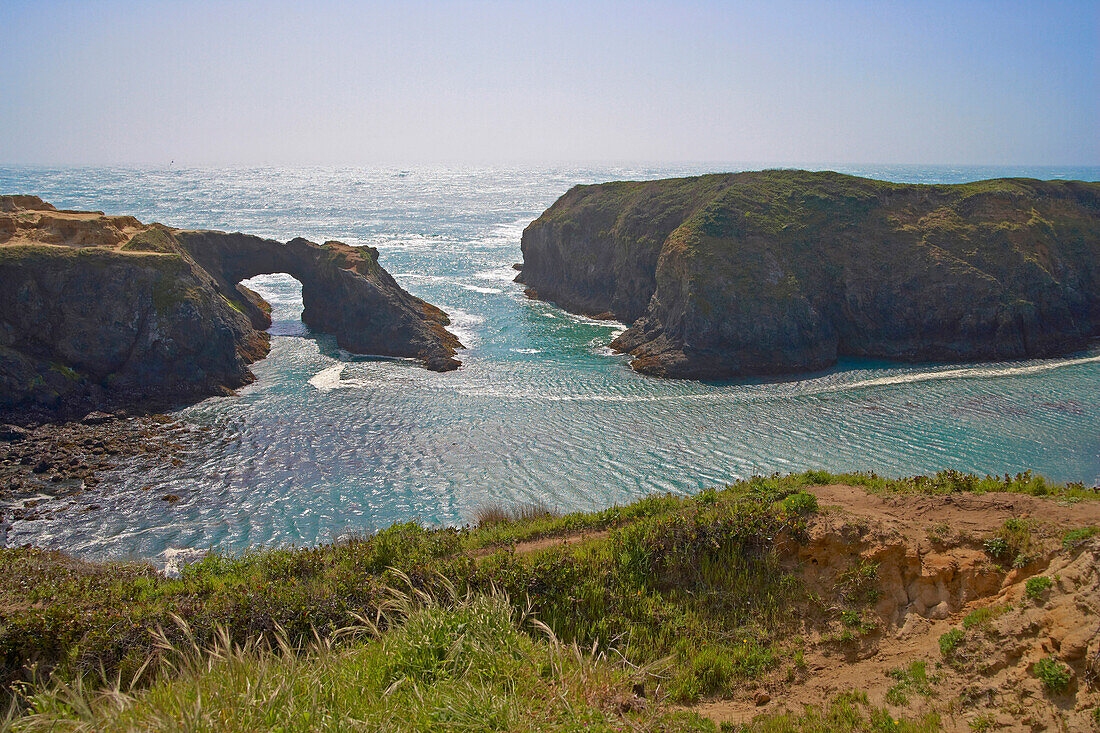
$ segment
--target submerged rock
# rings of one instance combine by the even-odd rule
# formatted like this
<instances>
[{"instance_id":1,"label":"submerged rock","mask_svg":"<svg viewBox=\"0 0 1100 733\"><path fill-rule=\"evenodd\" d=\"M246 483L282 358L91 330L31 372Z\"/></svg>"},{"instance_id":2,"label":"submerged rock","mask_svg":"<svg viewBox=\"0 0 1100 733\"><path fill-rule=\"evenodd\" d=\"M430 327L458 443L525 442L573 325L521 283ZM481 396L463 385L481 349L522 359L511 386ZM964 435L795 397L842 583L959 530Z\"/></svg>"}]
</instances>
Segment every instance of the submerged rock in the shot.
<instances>
[{"instance_id":1,"label":"submerged rock","mask_svg":"<svg viewBox=\"0 0 1100 733\"><path fill-rule=\"evenodd\" d=\"M777 170L642 182L620 182L574 187L524 231L521 275L530 295L587 315L613 315L631 326L611 346L634 356L634 370L668 377L715 378L808 371L828 367L841 355L909 361L1026 359L1076 350L1100 334L1100 183L1006 179L954 185L895 184L833 173Z\"/></svg>"},{"instance_id":2,"label":"submerged rock","mask_svg":"<svg viewBox=\"0 0 1100 733\"><path fill-rule=\"evenodd\" d=\"M59 211L34 196L0 196L0 420L15 422L80 418L89 413L180 404L231 391L255 379L247 366L268 354L270 308L257 294L238 284L242 279L273 272L287 272L303 283L304 321L316 330L334 334L340 347L355 353L418 358L430 369L442 371L457 368L458 339L444 328L450 323L446 313L403 290L379 264L377 250L331 242L320 245L299 238L285 244L248 235L174 229L124 216L106 216L99 212Z\"/></svg>"}]
</instances>

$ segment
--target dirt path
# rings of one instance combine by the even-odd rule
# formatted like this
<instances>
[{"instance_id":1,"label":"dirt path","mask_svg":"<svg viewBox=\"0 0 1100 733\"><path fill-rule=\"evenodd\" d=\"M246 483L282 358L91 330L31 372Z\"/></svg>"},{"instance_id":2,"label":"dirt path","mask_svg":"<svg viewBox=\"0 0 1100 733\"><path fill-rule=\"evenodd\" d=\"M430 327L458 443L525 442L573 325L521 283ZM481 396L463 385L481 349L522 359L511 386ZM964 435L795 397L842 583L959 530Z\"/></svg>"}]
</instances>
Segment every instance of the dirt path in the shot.
<instances>
[{"instance_id":1,"label":"dirt path","mask_svg":"<svg viewBox=\"0 0 1100 733\"><path fill-rule=\"evenodd\" d=\"M569 534L543 538L517 543L514 547L515 554L524 556L534 554L553 547L562 546L573 546L606 538L610 534L610 530L589 530ZM503 548L495 546L481 549L473 553L475 557L485 556L498 551Z\"/></svg>"},{"instance_id":2,"label":"dirt path","mask_svg":"<svg viewBox=\"0 0 1100 733\"><path fill-rule=\"evenodd\" d=\"M962 493L938 495L899 494L881 495L869 493L863 488L841 485L810 487L823 506L836 507L852 517L882 522L908 539L915 541L927 540L927 529L945 523L953 532L988 533L1001 526L1006 519L1015 518L1029 519L1053 527L1100 525L1100 501L1084 501L1071 503L1019 494L997 493L978 494Z\"/></svg>"}]
</instances>

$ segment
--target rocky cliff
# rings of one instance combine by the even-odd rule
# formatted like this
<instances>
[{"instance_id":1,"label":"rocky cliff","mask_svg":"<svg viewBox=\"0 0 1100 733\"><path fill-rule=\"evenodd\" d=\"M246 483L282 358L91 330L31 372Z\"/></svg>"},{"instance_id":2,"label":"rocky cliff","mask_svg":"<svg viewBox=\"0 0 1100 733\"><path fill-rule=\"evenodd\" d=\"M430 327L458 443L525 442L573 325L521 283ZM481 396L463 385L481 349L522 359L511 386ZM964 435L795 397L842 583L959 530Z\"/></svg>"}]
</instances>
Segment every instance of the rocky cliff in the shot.
<instances>
[{"instance_id":1,"label":"rocky cliff","mask_svg":"<svg viewBox=\"0 0 1100 733\"><path fill-rule=\"evenodd\" d=\"M262 273L287 272L303 282L304 321L314 329L334 334L340 347L358 353L419 358L428 368L445 371L460 365L453 357L462 344L444 328L449 322L444 312L404 291L379 264L377 250L334 242L318 245L299 238L285 244L248 235L172 229L158 225L144 225L132 217L57 210L34 196L0 196L0 421L30 421L78 417L90 411L177 404L227 392L253 380L247 365L267 355L269 308L258 295L239 285L240 280Z\"/></svg>"},{"instance_id":2,"label":"rocky cliff","mask_svg":"<svg viewBox=\"0 0 1100 733\"><path fill-rule=\"evenodd\" d=\"M1100 183L1004 179L954 185L895 184L834 173L774 170L645 182L621 182L574 187L524 231L522 275L531 295L585 314L617 317L632 326L611 345L634 356L633 369L654 375L714 379L815 370L832 365L840 355L909 361L1018 359L1047 356L1080 348L1100 334Z\"/></svg>"}]
</instances>

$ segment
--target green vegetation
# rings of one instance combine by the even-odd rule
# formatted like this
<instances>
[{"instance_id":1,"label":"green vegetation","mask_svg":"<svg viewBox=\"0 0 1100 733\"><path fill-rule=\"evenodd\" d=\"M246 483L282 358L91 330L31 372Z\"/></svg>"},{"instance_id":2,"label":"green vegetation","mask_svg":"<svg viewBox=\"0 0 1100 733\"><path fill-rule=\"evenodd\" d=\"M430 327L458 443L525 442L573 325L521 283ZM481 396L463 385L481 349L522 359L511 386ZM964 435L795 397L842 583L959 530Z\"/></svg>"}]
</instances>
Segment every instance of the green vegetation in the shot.
<instances>
[{"instance_id":1,"label":"green vegetation","mask_svg":"<svg viewBox=\"0 0 1100 733\"><path fill-rule=\"evenodd\" d=\"M992 536L983 543L986 553L999 562L1007 564L1014 568L1022 568L1034 560L1037 553L1037 544L1031 533L1032 526L1029 521L1016 518L1012 518L1005 521L1002 527Z\"/></svg>"},{"instance_id":2,"label":"green vegetation","mask_svg":"<svg viewBox=\"0 0 1100 733\"><path fill-rule=\"evenodd\" d=\"M1071 677L1069 668L1052 657L1045 657L1034 664L1033 671L1036 677L1042 681L1047 691L1056 694L1066 691L1071 681Z\"/></svg>"},{"instance_id":3,"label":"green vegetation","mask_svg":"<svg viewBox=\"0 0 1100 733\"><path fill-rule=\"evenodd\" d=\"M1011 606L986 606L975 610L969 613L963 620L963 628L967 631L978 628L987 628L992 621L1011 610Z\"/></svg>"},{"instance_id":4,"label":"green vegetation","mask_svg":"<svg viewBox=\"0 0 1100 733\"><path fill-rule=\"evenodd\" d=\"M940 636L939 645L941 653L944 658L949 660L953 659L957 649L961 645L965 638L965 632L961 629L953 629Z\"/></svg>"},{"instance_id":5,"label":"green vegetation","mask_svg":"<svg viewBox=\"0 0 1100 733\"><path fill-rule=\"evenodd\" d=\"M321 547L275 549L236 556L211 554L171 580L138 563L90 565L37 549L0 550L0 575L13 580L1 587L0 668L6 685L20 679L84 679L95 685L98 677L146 684L151 673L147 661L158 654L154 629L163 628L175 644L183 641L171 618L181 616L200 645L210 645L221 626L235 645L282 630L293 643L318 635L325 639L362 616L373 617L386 601L384 589L393 584L396 570L408 574L417 588L434 593L442 577L467 594L501 589L543 621L565 642L617 653L636 665L671 657L675 670L664 686L683 701L724 691L732 682L776 665L801 586L778 566L771 538L803 536L804 517L788 511L782 500L807 484L805 476L760 477L691 497L657 496L601 512L560 517L540 512L519 522L491 522L483 527L427 529L412 523ZM491 547L580 528L608 528L606 537L528 555Z\"/></svg>"},{"instance_id":6,"label":"green vegetation","mask_svg":"<svg viewBox=\"0 0 1100 733\"><path fill-rule=\"evenodd\" d=\"M340 630L352 641L339 646L326 639L298 649L283 633L274 633L274 644L250 643L235 646L223 629L208 651L195 646L174 646L163 636L160 644L173 670L139 693L115 687L96 696L83 689L62 687L39 692L29 700L30 714L14 722L14 731L32 731L74 728L99 731L160 730L258 731L431 730L503 731L660 729L665 730L709 730L712 726L690 713L670 713L635 696L632 689L650 682L647 669L630 671L562 644L548 629L523 617L503 595L456 598L452 590L439 602L421 593L396 594L388 608L390 632L378 634L376 622Z\"/></svg>"},{"instance_id":7,"label":"green vegetation","mask_svg":"<svg viewBox=\"0 0 1100 733\"><path fill-rule=\"evenodd\" d=\"M829 474L829 482L863 487L877 493L910 493L940 495L960 492L977 493L1001 492L1074 499L1100 499L1100 487L1087 487L1080 483L1055 484L1029 471L1013 475L1006 474L1000 477L991 475L981 476L950 470L938 472L931 476L916 476L898 479L885 478L872 472Z\"/></svg>"},{"instance_id":8,"label":"green vegetation","mask_svg":"<svg viewBox=\"0 0 1100 733\"><path fill-rule=\"evenodd\" d=\"M158 225L137 233L127 242L118 249L124 252L148 252L168 254L179 254L181 250L180 245L168 230Z\"/></svg>"},{"instance_id":9,"label":"green vegetation","mask_svg":"<svg viewBox=\"0 0 1100 733\"><path fill-rule=\"evenodd\" d=\"M1063 541L1063 548L1068 551L1073 551L1077 550L1100 531L1097 527L1088 526L1068 531L1065 535Z\"/></svg>"},{"instance_id":10,"label":"green vegetation","mask_svg":"<svg viewBox=\"0 0 1100 733\"><path fill-rule=\"evenodd\" d=\"M984 713L967 722L970 729L982 733L996 729L996 721L993 713Z\"/></svg>"},{"instance_id":11,"label":"green vegetation","mask_svg":"<svg viewBox=\"0 0 1100 733\"><path fill-rule=\"evenodd\" d=\"M908 704L910 694L919 694L926 697L934 695L931 685L936 681L934 677L928 677L925 661L913 661L908 668L901 668L893 670L888 674L895 680L895 684L890 687L886 694L886 701L893 705L903 706Z\"/></svg>"},{"instance_id":12,"label":"green vegetation","mask_svg":"<svg viewBox=\"0 0 1100 733\"><path fill-rule=\"evenodd\" d=\"M800 491L783 499L783 507L790 513L796 515L808 515L817 512L819 508L817 497L811 493Z\"/></svg>"},{"instance_id":13,"label":"green vegetation","mask_svg":"<svg viewBox=\"0 0 1100 733\"><path fill-rule=\"evenodd\" d=\"M887 710L872 706L863 692L850 692L838 695L826 706L806 706L801 714L783 714L760 716L741 729L747 733L844 733L851 731L882 733L897 731L908 733L933 733L942 729L938 715L931 714L915 719L894 718ZM739 730L733 726L723 724L722 730Z\"/></svg>"},{"instance_id":14,"label":"green vegetation","mask_svg":"<svg viewBox=\"0 0 1100 733\"><path fill-rule=\"evenodd\" d=\"M1053 582L1049 577L1043 576L1035 576L1027 580L1025 590L1027 597L1033 600L1038 601L1052 587Z\"/></svg>"},{"instance_id":15,"label":"green vegetation","mask_svg":"<svg viewBox=\"0 0 1100 733\"><path fill-rule=\"evenodd\" d=\"M878 564L866 559L860 559L856 564L839 574L836 585L839 593L845 601L855 604L871 604L876 602L882 594L877 584Z\"/></svg>"},{"instance_id":16,"label":"green vegetation","mask_svg":"<svg viewBox=\"0 0 1100 733\"><path fill-rule=\"evenodd\" d=\"M815 471L796 475L757 477L689 497L658 495L602 511L561 515L543 506L484 507L470 526L428 529L411 522L320 547L271 549L237 555L211 554L169 579L141 563L92 564L36 548L0 550L0 676L5 690L31 682L37 721L75 718L97 731L112 714L140 728L194 707L210 720L258 721L263 708L247 713L248 700L302 696L303 703L277 704L275 723L289 730L339 725L307 716L309 705L364 720L454 721L477 720L503 728L543 727L613 729L617 717L648 725L660 699L683 703L726 694L774 670L806 667L799 613L808 601L799 582L779 561L774 544L805 539L807 515L818 509L808 486L846 482L841 476ZM898 721L852 697L796 715L757 720L749 730L875 730L887 720L892 730L926 730L932 720ZM878 566L863 559L836 576L839 625L846 638L874 628L868 607L879 599ZM951 662L969 630L983 625L1001 611L981 608L939 640L944 657ZM894 697L925 693L933 679L923 667L896 671ZM654 708L623 709L620 694L652 671L661 678L647 689ZM516 544L585 530L588 539L533 550ZM395 586L420 605L395 612ZM475 607L493 618L483 628L466 618ZM696 725L687 719L658 718L668 727ZM484 635L500 635L500 643L490 649Z\"/></svg>"}]
</instances>

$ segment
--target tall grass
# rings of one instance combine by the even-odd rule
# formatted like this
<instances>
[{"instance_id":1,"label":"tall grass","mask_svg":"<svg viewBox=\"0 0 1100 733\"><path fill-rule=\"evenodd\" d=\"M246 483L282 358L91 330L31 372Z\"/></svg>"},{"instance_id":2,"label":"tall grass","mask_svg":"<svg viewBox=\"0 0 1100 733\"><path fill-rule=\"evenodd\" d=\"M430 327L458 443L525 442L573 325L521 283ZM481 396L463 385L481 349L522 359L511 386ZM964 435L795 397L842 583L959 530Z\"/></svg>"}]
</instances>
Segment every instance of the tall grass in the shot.
<instances>
[{"instance_id":1,"label":"tall grass","mask_svg":"<svg viewBox=\"0 0 1100 733\"><path fill-rule=\"evenodd\" d=\"M535 501L510 505L497 502L483 504L476 509L474 517L474 526L479 530L493 525L523 523L529 523L539 520L552 519L561 517L561 512L550 508L545 502Z\"/></svg>"},{"instance_id":2,"label":"tall grass","mask_svg":"<svg viewBox=\"0 0 1100 733\"><path fill-rule=\"evenodd\" d=\"M652 676L653 670L630 668L562 643L546 625L531 619L500 593L459 597L452 584L442 583L449 591L441 600L416 588L411 580L408 593L390 590L385 612L333 636L356 640L343 644L318 636L306 646L295 645L282 631L238 645L224 629L215 634L213 645L200 647L182 619L176 622L190 642L177 645L163 632L157 641L167 660L154 685L143 691L124 690L117 684L102 690L58 684L31 694L28 715L8 723L14 731L232 731L461 730L465 731L616 730L706 730L711 727L693 714L671 712L657 702L634 695Z\"/></svg>"}]
</instances>

